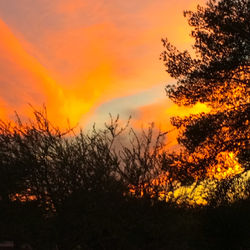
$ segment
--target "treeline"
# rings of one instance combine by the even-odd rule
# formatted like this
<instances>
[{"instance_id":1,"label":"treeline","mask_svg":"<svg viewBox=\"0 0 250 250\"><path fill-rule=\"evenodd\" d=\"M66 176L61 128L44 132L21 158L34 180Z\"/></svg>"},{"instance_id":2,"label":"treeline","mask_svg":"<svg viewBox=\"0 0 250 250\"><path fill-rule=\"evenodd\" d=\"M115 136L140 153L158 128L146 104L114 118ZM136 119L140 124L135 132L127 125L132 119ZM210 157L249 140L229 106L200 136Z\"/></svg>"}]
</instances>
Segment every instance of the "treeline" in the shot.
<instances>
[{"instance_id":1,"label":"treeline","mask_svg":"<svg viewBox=\"0 0 250 250\"><path fill-rule=\"evenodd\" d=\"M233 244L247 246L249 218L249 199L230 204L223 194L212 189L206 198L208 203L207 207L194 207L190 202L193 198L178 192L182 183L175 178L176 172L168 163L168 155L164 150L165 134L155 131L152 126L138 134L131 129L128 124L123 127L119 125L119 119L111 119L110 124L106 124L106 128L99 130L94 129L88 133L81 131L77 133L72 128L64 132L54 126L48 121L45 108L43 111L34 111L34 119L24 124L19 118L16 123L7 123L1 120L0 129L0 211L0 240L14 240L17 246L24 242L28 243L35 249L195 249L209 249L226 244ZM225 244L225 239L230 235L235 239Z\"/></svg>"}]
</instances>

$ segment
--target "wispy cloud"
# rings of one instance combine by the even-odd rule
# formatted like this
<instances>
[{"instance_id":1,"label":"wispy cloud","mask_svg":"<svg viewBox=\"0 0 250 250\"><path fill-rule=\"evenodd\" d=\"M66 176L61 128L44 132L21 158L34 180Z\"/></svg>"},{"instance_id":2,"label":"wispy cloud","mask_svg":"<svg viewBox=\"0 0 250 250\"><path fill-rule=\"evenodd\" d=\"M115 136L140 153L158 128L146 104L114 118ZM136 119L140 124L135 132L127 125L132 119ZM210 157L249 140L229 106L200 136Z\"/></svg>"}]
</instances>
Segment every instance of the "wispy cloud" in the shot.
<instances>
[{"instance_id":1,"label":"wispy cloud","mask_svg":"<svg viewBox=\"0 0 250 250\"><path fill-rule=\"evenodd\" d=\"M44 0L20 0L14 5L9 1L0 1L0 34L1 38L0 45L1 54L0 59L0 75L1 98L8 107L23 111L29 102L37 105L46 104L54 121L58 123L69 118L74 125L79 121L85 122L92 114L98 115L98 109L94 112L97 107L111 100L139 93L170 80L159 60L159 55L162 49L160 39L166 36L183 48L189 46L190 42L188 27L181 13L183 9L193 8L196 1L192 0L165 1L161 0L154 1L144 0L129 1L113 0L56 0L52 1ZM133 110L135 103L133 98L127 104L126 110ZM108 105L102 112L112 113L112 106Z\"/></svg>"}]
</instances>

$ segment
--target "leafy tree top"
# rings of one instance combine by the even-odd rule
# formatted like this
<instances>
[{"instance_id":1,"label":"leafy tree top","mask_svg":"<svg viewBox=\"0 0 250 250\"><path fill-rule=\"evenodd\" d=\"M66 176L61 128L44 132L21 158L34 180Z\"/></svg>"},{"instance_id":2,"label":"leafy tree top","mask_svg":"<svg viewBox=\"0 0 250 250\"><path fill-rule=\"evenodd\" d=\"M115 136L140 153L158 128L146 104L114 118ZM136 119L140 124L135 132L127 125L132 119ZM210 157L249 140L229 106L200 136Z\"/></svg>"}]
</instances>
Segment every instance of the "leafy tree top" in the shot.
<instances>
[{"instance_id":1,"label":"leafy tree top","mask_svg":"<svg viewBox=\"0 0 250 250\"><path fill-rule=\"evenodd\" d=\"M165 64L167 72L173 77L178 80L178 86L168 86L167 91L168 95L175 103L188 105L198 102L210 102L210 104L214 104L216 100L221 103L227 101L222 96L224 91L236 86L242 91L246 90L249 85L250 63L250 4L248 0L224 0L220 1L212 0L208 2L206 7L197 6L197 12L187 11L184 12L184 16L188 18L188 23L193 29L191 35L195 40L193 48L197 57L193 58L188 51L181 52L175 47L169 43L167 39L162 41L166 50L162 53L162 58Z\"/></svg>"},{"instance_id":2,"label":"leafy tree top","mask_svg":"<svg viewBox=\"0 0 250 250\"><path fill-rule=\"evenodd\" d=\"M198 102L205 103L211 108L211 112L188 116L184 118L176 117L172 118L172 122L180 131L178 142L185 147L181 154L172 155L170 161L177 170L176 177L183 180L203 179L211 175L211 171L215 171L213 176L224 176L223 178L230 178L249 168L249 117L250 111L249 98L250 50L250 2L246 0L209 0L205 7L198 6L195 12L185 10L184 15L192 29L194 56L186 50L181 52L166 39L162 39L165 50L161 56L168 73L177 80L177 84L166 86L167 96L178 105L192 105ZM233 156L231 166L224 163ZM242 169L236 171L236 166L242 165Z\"/></svg>"}]
</instances>

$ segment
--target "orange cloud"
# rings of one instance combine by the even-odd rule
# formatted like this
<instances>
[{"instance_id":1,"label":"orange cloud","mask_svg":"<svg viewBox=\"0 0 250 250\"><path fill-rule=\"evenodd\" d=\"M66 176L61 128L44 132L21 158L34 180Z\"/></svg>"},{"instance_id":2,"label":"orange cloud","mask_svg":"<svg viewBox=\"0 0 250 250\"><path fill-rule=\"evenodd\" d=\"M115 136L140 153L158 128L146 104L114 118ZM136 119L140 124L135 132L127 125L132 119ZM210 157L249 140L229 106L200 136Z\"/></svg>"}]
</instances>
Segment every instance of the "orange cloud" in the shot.
<instances>
[{"instance_id":1,"label":"orange cloud","mask_svg":"<svg viewBox=\"0 0 250 250\"><path fill-rule=\"evenodd\" d=\"M60 13L74 14L74 12L85 6L86 6L86 1L82 0L59 0L61 1L56 4L56 11Z\"/></svg>"},{"instance_id":2,"label":"orange cloud","mask_svg":"<svg viewBox=\"0 0 250 250\"><path fill-rule=\"evenodd\" d=\"M173 104L166 98L165 100L161 100L153 104L141 107L138 111L139 114L137 118L133 123L136 128L140 128L144 123L144 126L152 123L153 122L157 128L164 132L168 131L167 138L167 146L169 149L173 148L178 145L177 138L178 134L178 130L173 127L170 122L170 118L174 116L178 116L182 117L187 116L191 114L198 114L202 112L206 113L210 111L210 108L205 105L206 104L198 103L191 107L180 106Z\"/></svg>"},{"instance_id":3,"label":"orange cloud","mask_svg":"<svg viewBox=\"0 0 250 250\"><path fill-rule=\"evenodd\" d=\"M190 44L186 22L181 13L184 8L188 8L196 1L190 0L186 1L182 0L174 2L168 1L141 1L130 3L119 0L115 2L78 0L56 0L47 6L51 24L40 22L39 30L42 30L41 34L33 30L35 26L19 29L19 25L14 25L15 22L8 22L12 24L9 28L4 22L0 20L0 50L1 54L0 61L0 86L5 89L1 97L10 107L22 112L26 109L28 102L37 105L46 104L51 118L55 123L60 124L68 117L73 125L80 121L84 124L85 118L90 116L96 107L109 100L124 96L128 96L163 82L169 81L169 77L164 73L164 69L159 59L159 55L163 48L160 41L161 37L167 36L173 41L179 41L179 45L184 47ZM42 12L40 17L35 21L44 19ZM13 15L12 18L21 18ZM113 110L107 110L108 114ZM39 11L35 10L38 16ZM41 0L37 0L40 4Z\"/></svg>"},{"instance_id":4,"label":"orange cloud","mask_svg":"<svg viewBox=\"0 0 250 250\"><path fill-rule=\"evenodd\" d=\"M4 101L0 100L0 119L2 120L6 120L7 118L6 110L6 106Z\"/></svg>"},{"instance_id":5,"label":"orange cloud","mask_svg":"<svg viewBox=\"0 0 250 250\"><path fill-rule=\"evenodd\" d=\"M85 114L89 111L93 104L93 100L77 100L61 86L51 78L50 73L33 57L28 54L23 48L18 40L13 34L4 22L0 19L0 29L1 41L0 45L1 59L1 65L2 63L1 72L0 83L5 92L4 101L13 108L22 113L27 113L28 106L27 103L34 105L42 106L40 105L45 102L48 108L48 113L51 120L59 125L64 124L64 120L66 123L66 118L70 119L72 123L78 122L83 114Z\"/></svg>"},{"instance_id":6,"label":"orange cloud","mask_svg":"<svg viewBox=\"0 0 250 250\"><path fill-rule=\"evenodd\" d=\"M114 98L131 95L145 88L150 87L159 82L164 80L166 76L160 67L160 63L157 55L153 61L146 58L131 54L131 47L126 47L126 44L120 44L121 48L118 47L120 38L122 37L121 32L112 23L105 23L92 26L84 29L80 29L58 32L52 36L44 37L44 42L50 45L50 49L56 59L53 64L48 64L48 67L51 68L57 80L71 97L77 97L77 100L85 100L94 99L93 107ZM63 62L68 60L64 72L59 72L60 64L58 61ZM152 70L143 70L148 67ZM107 113L112 112L112 110L107 110ZM127 58L129 54L132 58ZM100 40L100 37L106 39Z\"/></svg>"}]
</instances>

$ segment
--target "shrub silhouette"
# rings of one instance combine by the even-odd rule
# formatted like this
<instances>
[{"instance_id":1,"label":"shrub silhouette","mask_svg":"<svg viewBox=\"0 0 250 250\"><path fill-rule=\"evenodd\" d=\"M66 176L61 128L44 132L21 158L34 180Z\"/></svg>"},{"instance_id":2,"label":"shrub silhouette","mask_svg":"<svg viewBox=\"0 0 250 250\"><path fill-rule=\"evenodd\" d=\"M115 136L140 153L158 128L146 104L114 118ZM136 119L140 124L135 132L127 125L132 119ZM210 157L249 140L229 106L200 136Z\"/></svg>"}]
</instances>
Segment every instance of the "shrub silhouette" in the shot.
<instances>
[{"instance_id":1,"label":"shrub silhouette","mask_svg":"<svg viewBox=\"0 0 250 250\"><path fill-rule=\"evenodd\" d=\"M135 196L147 196L149 187L154 188L155 194L157 194L156 189L158 185L154 185L151 181L163 173L164 157L165 153L162 151L164 138L165 134L158 133L155 137L152 125L147 131L143 131L139 136L132 129L126 134L128 142L123 142L121 135L126 129L129 130L127 123L124 127L119 127L119 116L115 119L111 118L110 124L105 124L105 128L98 130L94 127L90 133L84 133L81 129L79 133L70 128L64 132L59 129L53 126L49 121L46 114L46 109L40 111L34 110L34 119L24 123L17 117L17 123L7 123L2 120L0 126L1 186L0 195L2 201L9 201L13 199L26 200L35 199L44 210L45 213L52 213L58 211L66 198L78 190L109 192L118 192L122 195L130 193L129 191L132 187L145 189L143 195L141 190L135 192ZM147 183L147 190L144 188Z\"/></svg>"},{"instance_id":2,"label":"shrub silhouette","mask_svg":"<svg viewBox=\"0 0 250 250\"><path fill-rule=\"evenodd\" d=\"M17 246L26 241L36 249L129 249L214 249L218 246L223 249L224 240L220 238L218 234L231 235L235 234L241 240L242 244L232 239L226 246L249 246L249 236L246 229L250 218L248 212L249 200L217 208L187 207L176 204L179 198L174 196L163 197L162 192L166 195L179 187L178 183L170 181L174 174L167 161L167 154L163 150L165 134L156 133L152 126L146 131L139 133L129 129L128 123L123 127L119 125L119 118L111 119L104 129L98 130L93 127L91 133L77 132L73 129L69 129L64 132L54 126L47 120L46 110L38 111L34 110L34 119L24 123L19 118L15 124L1 121L0 130L0 176L1 180L0 221L0 240L10 239L15 241ZM157 178L162 175L167 175L168 179L164 179L162 184ZM239 213L233 219L229 217L235 212ZM213 233L213 226L217 228Z\"/></svg>"},{"instance_id":3,"label":"shrub silhouette","mask_svg":"<svg viewBox=\"0 0 250 250\"><path fill-rule=\"evenodd\" d=\"M97 130L94 126L91 132L85 133L81 130L76 133L76 129L69 129L62 131L50 123L47 117L46 108L40 111L34 110L34 119L24 122L17 116L17 122L0 122L0 176L1 180L0 201L2 211L1 218L6 222L1 225L2 238L12 238L18 242L27 241L38 247L37 242L41 245L41 249L53 249L60 239L63 243L60 249L71 249L75 243L74 238L90 240L90 236L97 233L96 237L102 238L98 227L103 223L101 218L108 217L109 223L115 222L114 229L103 229L108 234L114 234L124 219L119 217L119 213L126 217L133 219L130 212L134 213L137 206L143 210L144 204L146 210L159 201L160 193L173 191L174 185L170 184L160 185L153 181L159 176L166 173L165 154L162 150L163 148L165 134L156 133L152 126L138 134L130 128L128 123L123 126L119 126L119 116L114 120L111 116L110 124L106 124L103 129ZM41 238L48 239L41 242ZM133 223L126 226L130 228ZM82 237L85 233L87 238ZM90 229L90 234L86 232Z\"/></svg>"}]
</instances>

